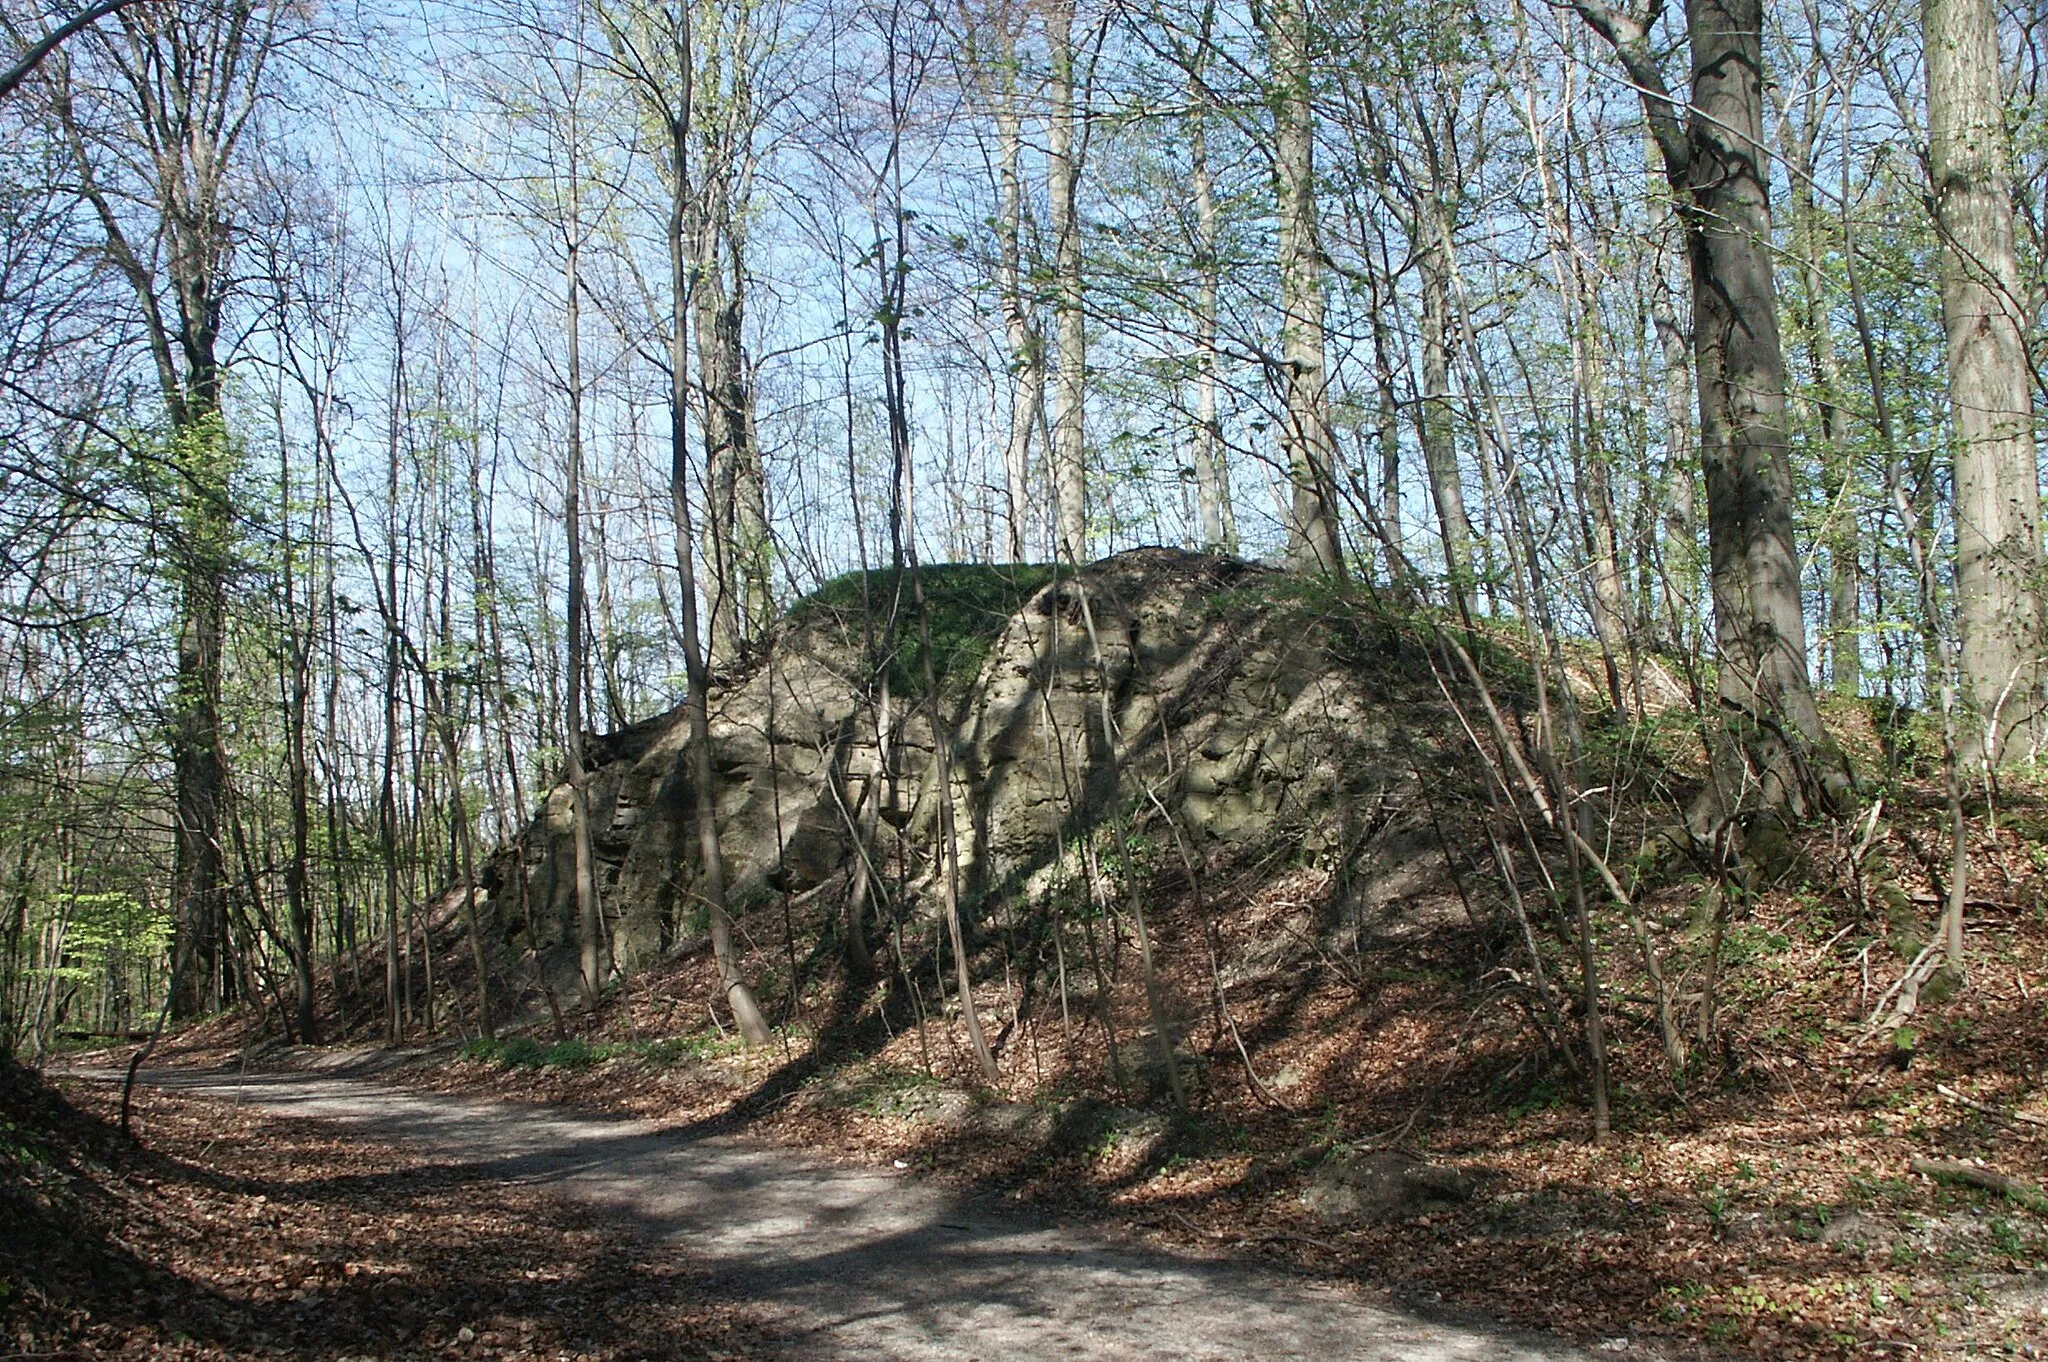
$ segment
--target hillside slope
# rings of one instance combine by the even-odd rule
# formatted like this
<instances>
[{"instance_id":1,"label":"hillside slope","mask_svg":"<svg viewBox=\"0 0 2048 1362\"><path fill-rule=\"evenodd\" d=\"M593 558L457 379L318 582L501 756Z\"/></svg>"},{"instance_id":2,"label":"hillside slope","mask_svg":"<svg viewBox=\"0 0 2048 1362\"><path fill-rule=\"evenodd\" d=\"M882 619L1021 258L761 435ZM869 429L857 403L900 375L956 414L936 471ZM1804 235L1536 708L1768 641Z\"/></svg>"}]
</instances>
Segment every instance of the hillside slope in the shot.
<instances>
[{"instance_id":1,"label":"hillside slope","mask_svg":"<svg viewBox=\"0 0 2048 1362\"><path fill-rule=\"evenodd\" d=\"M713 690L711 709L720 830L734 901L742 907L785 895L842 895L863 841L885 881L883 896L914 917L931 909L940 861L933 714L952 735L960 890L979 926L1022 904L1040 908L1101 869L1100 831L1142 824L1196 869L1282 849L1293 864L1308 864L1368 835L1412 841L1425 827L1417 780L1456 781L1468 760L1421 649L1393 625L1361 631L1353 613L1321 612L1296 579L1236 560L1149 549L1117 556L1061 581L1045 569L939 568L923 573L934 622L936 704L926 702L916 626L906 605L886 697L869 679L890 642L862 619L859 581L849 578L799 606L762 652ZM629 975L702 936L702 913L691 909L696 840L681 710L593 743L589 798L612 965ZM573 986L573 826L568 786L557 786L521 849L525 884L501 861L487 887L509 944L545 953L560 987ZM886 611L892 578L878 573L866 585L877 611Z\"/></svg>"},{"instance_id":2,"label":"hillside slope","mask_svg":"<svg viewBox=\"0 0 2048 1362\"><path fill-rule=\"evenodd\" d=\"M1843 1359L1959 1342L1992 1350L2048 1346L2048 1202L2044 1202L2048 802L2019 776L1968 804L1968 975L1929 988L1906 1023L1871 1024L1930 939L1952 864L1938 749L1902 710L1845 701L1830 716L1864 772L1866 803L1853 822L1744 827L1739 859L1671 837L1700 780L1701 720L1646 660L1641 711L1618 713L1592 666L1573 680L1584 748L1577 796L1611 881L1547 828L1511 761L1541 762L1542 707L1511 630L1459 631L1487 693L1430 622L1249 564L1153 550L1095 564L1078 583L1035 569L936 569L926 576L940 729L952 732L971 1002L993 1046L999 1077L985 1082L969 1045L936 878L947 869L921 656L895 653L884 708L875 675L890 579L845 579L805 603L712 696L719 819L734 870L741 961L777 1033L751 1051L732 1038L697 906L684 725L676 714L592 742L592 793L614 977L594 1009L578 1005L564 790L485 877L501 1038L440 1057L411 1080L630 1111L702 1130L747 1131L1128 1225L1178 1247L1226 1245L1594 1340L1662 1338L1687 1349ZM440 1032L469 1035L459 893L444 900L433 938ZM1593 961L1613 1098L1613 1137L1590 1144L1584 966ZM847 905L867 864L879 885L857 915ZM870 968L847 946L857 916Z\"/></svg>"}]
</instances>

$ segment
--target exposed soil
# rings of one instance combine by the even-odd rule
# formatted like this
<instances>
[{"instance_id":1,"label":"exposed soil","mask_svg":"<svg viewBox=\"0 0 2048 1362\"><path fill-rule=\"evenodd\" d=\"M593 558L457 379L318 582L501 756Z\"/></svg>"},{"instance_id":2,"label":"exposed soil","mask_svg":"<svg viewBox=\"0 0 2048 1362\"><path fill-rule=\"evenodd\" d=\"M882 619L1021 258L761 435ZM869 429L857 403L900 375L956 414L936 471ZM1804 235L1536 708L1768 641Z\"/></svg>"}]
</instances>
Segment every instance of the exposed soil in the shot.
<instances>
[{"instance_id":1,"label":"exposed soil","mask_svg":"<svg viewBox=\"0 0 2048 1362\"><path fill-rule=\"evenodd\" d=\"M1641 906L1683 1010L1686 1064L1667 1065L1638 939L1612 917L1598 932L1615 1087L1615 1138L1589 1144L1584 1083L1545 1033L1528 979L1530 949L1504 913L1501 885L1440 787L1423 811L1453 831L1384 835L1338 867L1294 857L1211 865L1191 884L1165 830L1136 821L1123 845L1145 894L1160 978L1191 1093L1186 1116L1163 1093L1129 915L1074 913L1035 937L998 913L979 948L975 1005L996 1043L1002 1081L983 1087L945 978L935 921L913 916L886 944L881 983L851 983L830 946L834 896L766 901L741 919L746 969L779 1027L775 1046L746 1054L718 1028L719 983L708 952L685 946L585 1011L563 995L561 1024L539 1006L499 1027L507 1042L465 1045L468 956L451 929L437 941L438 1033L390 1075L407 1086L518 1098L782 1143L809 1158L908 1175L1136 1234L1164 1251L1265 1259L1423 1308L1453 1306L1595 1348L1623 1338L1670 1353L1830 1359L1942 1353L2048 1357L2048 1203L1925 1176L1915 1161L1960 1162L2037 1189L2048 1175L2048 791L2013 781L1994 820L1973 807L1967 982L1925 997L1905 1028L1873 1028L1872 1012L1915 957L1945 896L1946 830L1940 791L1905 774L1867 820L1798 830L1725 925L1709 1041L1700 1037L1709 882L1679 866L1645 883ZM1478 1193L1462 1204L1365 1222L1321 1222L1302 1203L1324 1160L1398 1147L1471 1178ZM186 1033L166 1049L180 1063L306 1063L246 1014ZM362 990L337 969L324 1034L378 1022L380 963L365 959ZM1554 967L1562 928L1553 915L1533 927Z\"/></svg>"},{"instance_id":2,"label":"exposed soil","mask_svg":"<svg viewBox=\"0 0 2048 1362\"><path fill-rule=\"evenodd\" d=\"M149 1107L179 1114L240 1102L239 1126L254 1133L268 1126L331 1151L355 1144L364 1158L439 1171L425 1185L488 1220L519 1216L498 1200L510 1188L526 1199L547 1191L581 1205L614 1254L660 1262L667 1244L688 1250L692 1287L770 1324L776 1337L736 1348L744 1353L828 1358L1358 1359L1362 1362L1533 1362L1589 1356L1552 1342L1400 1310L1348 1286L1303 1281L1211 1257L1166 1254L1108 1241L1093 1231L923 1183L901 1168L833 1169L756 1141L661 1129L653 1123L589 1117L406 1091L366 1079L315 1074L210 1075L156 1072ZM621 1327L660 1308L642 1282L601 1279L565 1263L556 1278ZM418 1270L386 1253L377 1270L391 1277ZM646 1355L699 1355L651 1347ZM492 1240L480 1234L475 1252L489 1252ZM496 1275L520 1279L509 1263Z\"/></svg>"},{"instance_id":3,"label":"exposed soil","mask_svg":"<svg viewBox=\"0 0 2048 1362\"><path fill-rule=\"evenodd\" d=\"M158 1089L142 1092L134 1144L110 1125L119 1097L115 1084L68 1083L69 1102L10 1064L0 1078L0 1358L150 1357L205 1362L286 1356L325 1359L458 1357L612 1362L631 1358L723 1359L769 1355L775 1346L755 1310L721 1297L696 1257L628 1232L615 1219L528 1184L511 1172L224 1100Z\"/></svg>"}]
</instances>

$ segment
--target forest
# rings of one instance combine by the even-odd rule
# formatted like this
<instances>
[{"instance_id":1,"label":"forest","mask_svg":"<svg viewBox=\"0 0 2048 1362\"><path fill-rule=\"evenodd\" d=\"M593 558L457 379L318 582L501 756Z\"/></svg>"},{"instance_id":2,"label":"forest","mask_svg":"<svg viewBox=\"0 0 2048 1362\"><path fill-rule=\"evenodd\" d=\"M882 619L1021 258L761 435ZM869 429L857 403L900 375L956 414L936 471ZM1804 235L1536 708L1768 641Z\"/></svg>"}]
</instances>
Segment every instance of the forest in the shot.
<instances>
[{"instance_id":1,"label":"forest","mask_svg":"<svg viewBox=\"0 0 2048 1362\"><path fill-rule=\"evenodd\" d=\"M1365 1185L1312 1172L1374 1148L1502 1150L1523 1120L1596 1151L1804 1111L1824 1248L1880 1136L1927 1204L2009 1199L2000 1263L2039 1275L2044 956L2048 943L2048 623L2036 417L2048 347L2048 37L2033 9L1957 0L534 0L336 6L313 0L5 1L0 13L0 1049L39 1069L85 1052L219 1057L337 1045L437 1055L474 1084L597 1101L590 1069L725 1066L747 1111L900 1117L969 1143L994 1131L917 1093L961 1090L1033 1129L1032 1102L1169 1113L1147 1177L1281 1148L1310 1208ZM1667 1273L1621 1318L1787 1357L1973 1327L1929 1303L1889 1335L1848 1307L1700 1305ZM2015 1346L2035 1309L1972 1305ZM1208 1191L1161 1212L1206 1235Z\"/></svg>"}]
</instances>

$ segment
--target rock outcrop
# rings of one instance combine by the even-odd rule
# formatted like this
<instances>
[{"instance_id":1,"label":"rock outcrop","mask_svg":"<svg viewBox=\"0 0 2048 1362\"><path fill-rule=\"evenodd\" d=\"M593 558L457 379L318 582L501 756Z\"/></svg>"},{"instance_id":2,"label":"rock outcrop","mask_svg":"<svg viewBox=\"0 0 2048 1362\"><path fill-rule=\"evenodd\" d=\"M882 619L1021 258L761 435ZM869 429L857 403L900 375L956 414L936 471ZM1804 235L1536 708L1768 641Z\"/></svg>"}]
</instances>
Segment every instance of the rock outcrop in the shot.
<instances>
[{"instance_id":1,"label":"rock outcrop","mask_svg":"<svg viewBox=\"0 0 2048 1362\"><path fill-rule=\"evenodd\" d=\"M924 575L934 628L935 702L922 695L922 668L896 658L886 703L870 680L887 606L863 616L858 585L845 580L799 605L746 665L719 679L710 704L720 830L736 909L783 891L797 896L845 877L860 828L872 818L915 889L929 874L939 805L933 715L951 738L964 902L973 907L1003 893L1043 894L1069 871L1082 836L1119 812L1160 828L1167 813L1190 856L1285 842L1303 857L1355 843L1458 751L1426 660L1403 630L1316 595L1325 588L1241 560L1144 549L1099 562L1076 576L1043 568L928 568ZM699 936L703 915L690 902L697 857L682 710L589 741L590 805L613 961L628 972ZM572 936L570 798L560 786L521 848L535 945L546 955ZM896 639L913 648L919 635L905 590ZM511 860L495 868L492 900L507 903ZM885 602L892 581L872 573L867 599ZM519 913L499 913L508 936L526 932Z\"/></svg>"}]
</instances>

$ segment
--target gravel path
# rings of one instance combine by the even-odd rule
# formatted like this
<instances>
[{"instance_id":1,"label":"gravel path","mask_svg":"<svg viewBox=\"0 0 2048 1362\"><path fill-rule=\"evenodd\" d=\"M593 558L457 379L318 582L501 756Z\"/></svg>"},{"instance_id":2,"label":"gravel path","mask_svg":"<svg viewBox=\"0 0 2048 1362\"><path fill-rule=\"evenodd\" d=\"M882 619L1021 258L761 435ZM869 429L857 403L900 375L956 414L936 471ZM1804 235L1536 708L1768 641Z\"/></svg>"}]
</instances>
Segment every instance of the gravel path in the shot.
<instances>
[{"instance_id":1,"label":"gravel path","mask_svg":"<svg viewBox=\"0 0 2048 1362\"><path fill-rule=\"evenodd\" d=\"M739 1140L664 1133L649 1123L567 1115L543 1109L404 1091L368 1079L309 1074L225 1075L157 1070L145 1082L347 1127L475 1166L480 1178L530 1180L600 1208L626 1227L676 1244L714 1271L717 1289L766 1311L792 1359L1022 1359L1353 1360L1368 1362L1562 1362L1596 1355L1507 1331L1441 1324L1364 1302L1355 1293L1241 1265L1185 1259L1114 1245L1087 1229L1049 1226L910 1179L901 1172L824 1169L786 1150Z\"/></svg>"}]
</instances>

